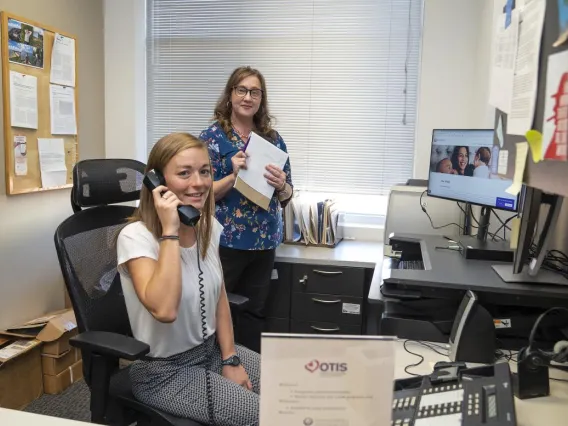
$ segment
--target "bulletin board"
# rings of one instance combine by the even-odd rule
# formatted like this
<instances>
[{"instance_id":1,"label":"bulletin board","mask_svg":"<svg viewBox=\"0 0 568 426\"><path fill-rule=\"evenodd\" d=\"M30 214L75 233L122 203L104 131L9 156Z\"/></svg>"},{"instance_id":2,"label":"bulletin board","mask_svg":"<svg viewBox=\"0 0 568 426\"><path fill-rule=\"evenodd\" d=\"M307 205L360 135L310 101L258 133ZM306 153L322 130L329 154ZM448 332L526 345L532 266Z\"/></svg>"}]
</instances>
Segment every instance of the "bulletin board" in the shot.
<instances>
[{"instance_id":1,"label":"bulletin board","mask_svg":"<svg viewBox=\"0 0 568 426\"><path fill-rule=\"evenodd\" d=\"M78 158L79 141L78 120L77 41L74 36L39 22L3 11L1 15L1 38L4 136L5 158L6 195L14 195L66 188L72 187L72 170ZM34 129L34 112L33 86L37 86L37 122ZM52 57L55 53L55 60L52 64ZM52 65L55 70L52 76Z\"/></svg>"}]
</instances>

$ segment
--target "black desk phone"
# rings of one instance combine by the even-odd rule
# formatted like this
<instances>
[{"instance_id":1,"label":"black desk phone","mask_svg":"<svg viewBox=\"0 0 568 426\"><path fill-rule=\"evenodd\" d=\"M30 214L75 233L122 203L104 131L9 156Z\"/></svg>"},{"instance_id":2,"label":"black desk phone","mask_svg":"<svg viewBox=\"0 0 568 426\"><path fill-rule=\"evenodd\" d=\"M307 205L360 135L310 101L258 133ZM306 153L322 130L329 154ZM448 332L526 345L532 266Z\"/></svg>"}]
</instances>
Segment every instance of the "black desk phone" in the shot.
<instances>
[{"instance_id":1,"label":"black desk phone","mask_svg":"<svg viewBox=\"0 0 568 426\"><path fill-rule=\"evenodd\" d=\"M180 222L188 226L195 226L200 218L200 213L197 209L190 205L178 205L178 210ZM146 173L144 177L143 182L150 191L152 191L157 187L161 185L166 186L166 182L164 177L158 170L152 169Z\"/></svg>"},{"instance_id":2,"label":"black desk phone","mask_svg":"<svg viewBox=\"0 0 568 426\"><path fill-rule=\"evenodd\" d=\"M395 380L392 410L392 420L391 425L396 426L516 426L516 418L511 374L508 363L502 362L493 365L469 368L463 363L438 362L431 375Z\"/></svg>"}]
</instances>

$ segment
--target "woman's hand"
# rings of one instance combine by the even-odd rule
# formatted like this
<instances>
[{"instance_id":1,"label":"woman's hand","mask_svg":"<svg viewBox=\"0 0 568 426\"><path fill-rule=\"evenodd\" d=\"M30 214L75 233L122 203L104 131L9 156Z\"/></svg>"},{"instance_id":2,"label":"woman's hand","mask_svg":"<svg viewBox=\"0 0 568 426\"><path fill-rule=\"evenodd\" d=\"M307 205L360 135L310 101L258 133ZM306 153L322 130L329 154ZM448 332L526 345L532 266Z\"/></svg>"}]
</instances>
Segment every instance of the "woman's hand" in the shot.
<instances>
[{"instance_id":1,"label":"woman's hand","mask_svg":"<svg viewBox=\"0 0 568 426\"><path fill-rule=\"evenodd\" d=\"M234 176L236 177L240 169L245 169L247 168L246 163L247 155L244 151L240 151L232 157L231 158L232 165L233 171Z\"/></svg>"},{"instance_id":2,"label":"woman's hand","mask_svg":"<svg viewBox=\"0 0 568 426\"><path fill-rule=\"evenodd\" d=\"M284 171L275 165L270 164L266 166L267 173L263 174L269 184L274 187L278 191L282 191L285 187L287 174Z\"/></svg>"},{"instance_id":3,"label":"woman's hand","mask_svg":"<svg viewBox=\"0 0 568 426\"><path fill-rule=\"evenodd\" d=\"M179 230L180 224L179 215L177 209L178 206L182 204L178 197L164 186L157 186L152 192L157 213L162 226L162 231L164 235L177 235Z\"/></svg>"},{"instance_id":4,"label":"woman's hand","mask_svg":"<svg viewBox=\"0 0 568 426\"><path fill-rule=\"evenodd\" d=\"M246 371L242 365L236 366L223 366L222 373L223 377L236 383L239 385L244 387L249 390L252 390L252 384Z\"/></svg>"}]
</instances>

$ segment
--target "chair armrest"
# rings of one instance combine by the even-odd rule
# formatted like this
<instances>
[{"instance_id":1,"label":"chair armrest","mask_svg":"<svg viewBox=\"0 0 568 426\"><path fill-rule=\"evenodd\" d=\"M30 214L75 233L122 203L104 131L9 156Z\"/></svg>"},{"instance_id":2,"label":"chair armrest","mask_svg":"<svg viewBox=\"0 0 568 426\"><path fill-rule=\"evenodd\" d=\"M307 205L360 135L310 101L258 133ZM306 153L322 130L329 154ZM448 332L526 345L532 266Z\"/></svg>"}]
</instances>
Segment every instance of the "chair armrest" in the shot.
<instances>
[{"instance_id":1,"label":"chair armrest","mask_svg":"<svg viewBox=\"0 0 568 426\"><path fill-rule=\"evenodd\" d=\"M239 295L232 293L227 293L227 295L229 303L231 309L237 309L238 311L242 311L246 306L248 304L249 300L247 297Z\"/></svg>"},{"instance_id":2,"label":"chair armrest","mask_svg":"<svg viewBox=\"0 0 568 426\"><path fill-rule=\"evenodd\" d=\"M130 337L116 333L97 331L89 331L80 334L70 339L71 345L87 352L95 353L104 356L110 356L132 360L138 359L149 352L150 348L147 344Z\"/></svg>"}]
</instances>

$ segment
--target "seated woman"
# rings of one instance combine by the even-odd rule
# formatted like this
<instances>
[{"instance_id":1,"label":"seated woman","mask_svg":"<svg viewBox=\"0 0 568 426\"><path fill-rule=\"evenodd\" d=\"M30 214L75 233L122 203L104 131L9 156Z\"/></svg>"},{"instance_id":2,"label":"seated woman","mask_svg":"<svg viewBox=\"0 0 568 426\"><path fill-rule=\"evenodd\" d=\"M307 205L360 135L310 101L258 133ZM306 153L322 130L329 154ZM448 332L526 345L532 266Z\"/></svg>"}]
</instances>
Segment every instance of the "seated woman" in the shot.
<instances>
[{"instance_id":1,"label":"seated woman","mask_svg":"<svg viewBox=\"0 0 568 426\"><path fill-rule=\"evenodd\" d=\"M134 396L141 402L178 417L190 418L199 422L227 425L257 425L259 413L259 355L234 343L232 322L219 255L219 240L223 228L213 215L214 203L211 167L207 148L203 142L189 134L175 133L164 137L157 142L149 155L147 170L155 169L165 177L166 186L158 186L153 192L143 186L139 207L130 221L120 232L117 242L119 272L133 335L150 346L150 352L144 360L134 362L130 372ZM201 217L196 227L189 227L180 223L177 206L188 203L201 211ZM201 315L202 300L205 308L205 317ZM207 386L212 390L209 396Z\"/></svg>"}]
</instances>

